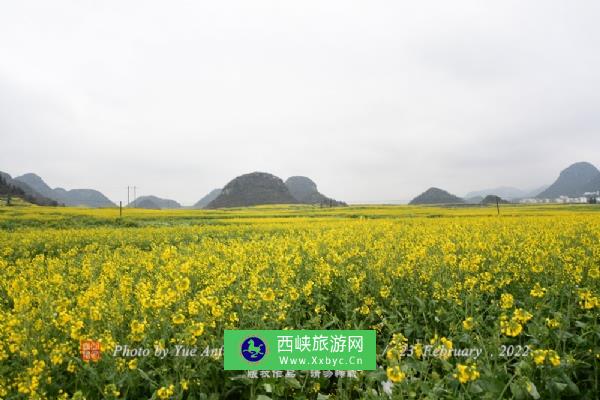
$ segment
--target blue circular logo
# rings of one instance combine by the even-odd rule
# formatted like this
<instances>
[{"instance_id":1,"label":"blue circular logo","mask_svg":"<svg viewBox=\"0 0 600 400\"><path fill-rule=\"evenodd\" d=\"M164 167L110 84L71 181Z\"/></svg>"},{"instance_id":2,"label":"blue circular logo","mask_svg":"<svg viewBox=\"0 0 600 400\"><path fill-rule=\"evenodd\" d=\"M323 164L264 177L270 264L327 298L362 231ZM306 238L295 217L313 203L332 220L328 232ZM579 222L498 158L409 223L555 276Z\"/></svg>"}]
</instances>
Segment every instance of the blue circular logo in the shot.
<instances>
[{"instance_id":1,"label":"blue circular logo","mask_svg":"<svg viewBox=\"0 0 600 400\"><path fill-rule=\"evenodd\" d=\"M242 342L241 349L241 353L244 358L248 361L253 362L257 362L261 360L265 356L267 351L265 342L261 339L257 337L248 337Z\"/></svg>"}]
</instances>

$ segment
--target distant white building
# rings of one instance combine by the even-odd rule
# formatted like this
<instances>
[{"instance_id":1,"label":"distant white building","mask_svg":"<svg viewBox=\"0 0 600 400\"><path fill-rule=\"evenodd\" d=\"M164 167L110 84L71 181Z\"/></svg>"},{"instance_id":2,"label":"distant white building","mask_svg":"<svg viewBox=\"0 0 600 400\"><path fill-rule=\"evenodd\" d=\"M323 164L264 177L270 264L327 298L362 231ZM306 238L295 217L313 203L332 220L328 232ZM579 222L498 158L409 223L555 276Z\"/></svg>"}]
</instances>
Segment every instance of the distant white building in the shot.
<instances>
[{"instance_id":1,"label":"distant white building","mask_svg":"<svg viewBox=\"0 0 600 400\"><path fill-rule=\"evenodd\" d=\"M526 198L522 199L518 202L525 204L535 204L540 202L539 199L533 198Z\"/></svg>"},{"instance_id":2,"label":"distant white building","mask_svg":"<svg viewBox=\"0 0 600 400\"><path fill-rule=\"evenodd\" d=\"M585 193L584 196L578 197L560 196L554 199L548 199L528 198L522 199L518 202L525 204L545 204L549 203L568 204L585 204L595 202L590 200L590 199L594 198L596 203L600 203L600 193L596 192L590 193Z\"/></svg>"},{"instance_id":3,"label":"distant white building","mask_svg":"<svg viewBox=\"0 0 600 400\"><path fill-rule=\"evenodd\" d=\"M600 191L595 191L597 192L588 192L584 193L584 195L586 198L588 203L596 204L600 204Z\"/></svg>"},{"instance_id":4,"label":"distant white building","mask_svg":"<svg viewBox=\"0 0 600 400\"><path fill-rule=\"evenodd\" d=\"M555 201L557 203L562 203L579 204L588 203L588 198L584 196L580 197L559 196Z\"/></svg>"}]
</instances>

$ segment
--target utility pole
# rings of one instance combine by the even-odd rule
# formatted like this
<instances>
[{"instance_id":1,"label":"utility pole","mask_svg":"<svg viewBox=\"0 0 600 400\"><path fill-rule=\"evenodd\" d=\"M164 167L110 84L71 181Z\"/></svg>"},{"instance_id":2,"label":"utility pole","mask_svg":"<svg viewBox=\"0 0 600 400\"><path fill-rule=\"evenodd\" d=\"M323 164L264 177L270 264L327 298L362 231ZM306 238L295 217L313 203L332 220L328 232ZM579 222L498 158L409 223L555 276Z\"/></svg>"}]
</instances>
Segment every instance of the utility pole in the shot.
<instances>
[{"instance_id":1,"label":"utility pole","mask_svg":"<svg viewBox=\"0 0 600 400\"><path fill-rule=\"evenodd\" d=\"M498 215L500 215L499 202L499 198L500 197L496 196L497 212Z\"/></svg>"},{"instance_id":2,"label":"utility pole","mask_svg":"<svg viewBox=\"0 0 600 400\"><path fill-rule=\"evenodd\" d=\"M120 217L122 217L122 201L119 202L119 207Z\"/></svg>"},{"instance_id":3,"label":"utility pole","mask_svg":"<svg viewBox=\"0 0 600 400\"><path fill-rule=\"evenodd\" d=\"M137 199L136 194L136 186L133 187L134 195L134 205Z\"/></svg>"},{"instance_id":4,"label":"utility pole","mask_svg":"<svg viewBox=\"0 0 600 400\"><path fill-rule=\"evenodd\" d=\"M130 202L130 188L131 187L127 186L127 206L129 206Z\"/></svg>"}]
</instances>

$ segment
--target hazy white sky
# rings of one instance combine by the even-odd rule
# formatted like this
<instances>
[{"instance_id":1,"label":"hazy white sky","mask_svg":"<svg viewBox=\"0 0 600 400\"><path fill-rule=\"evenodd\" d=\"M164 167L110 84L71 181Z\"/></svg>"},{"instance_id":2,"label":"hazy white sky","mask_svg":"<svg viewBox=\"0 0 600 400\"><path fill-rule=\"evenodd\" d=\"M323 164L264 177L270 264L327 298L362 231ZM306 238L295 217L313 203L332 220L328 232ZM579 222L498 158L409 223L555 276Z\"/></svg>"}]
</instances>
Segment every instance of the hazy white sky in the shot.
<instances>
[{"instance_id":1,"label":"hazy white sky","mask_svg":"<svg viewBox=\"0 0 600 400\"><path fill-rule=\"evenodd\" d=\"M126 185L138 185L138 194L152 194L189 204L238 175L256 170L274 173L284 179L291 175L309 175L326 195L352 202L409 199L432 185L457 193L503 185L531 188L552 182L563 168L576 161L589 161L600 167L600 4L596 1L300 1L76 1L2 2L0 9L0 169L14 176L34 171L54 187L99 189L115 201L126 200Z\"/></svg>"}]
</instances>

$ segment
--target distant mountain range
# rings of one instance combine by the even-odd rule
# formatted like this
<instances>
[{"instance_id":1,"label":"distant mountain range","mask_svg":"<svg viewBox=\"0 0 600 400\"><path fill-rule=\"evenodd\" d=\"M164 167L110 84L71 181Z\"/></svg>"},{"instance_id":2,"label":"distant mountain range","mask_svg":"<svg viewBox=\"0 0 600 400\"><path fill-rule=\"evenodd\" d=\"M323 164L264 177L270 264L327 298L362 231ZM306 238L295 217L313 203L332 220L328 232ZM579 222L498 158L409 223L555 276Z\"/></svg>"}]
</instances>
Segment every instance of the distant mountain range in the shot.
<instances>
[{"instance_id":1,"label":"distant mountain range","mask_svg":"<svg viewBox=\"0 0 600 400\"><path fill-rule=\"evenodd\" d=\"M554 199L563 196L573 197L582 196L586 192L594 192L600 190L600 172L593 164L586 162L578 162L570 166L562 171L556 181L545 190L538 194L536 198L547 199L545 198Z\"/></svg>"},{"instance_id":2,"label":"distant mountain range","mask_svg":"<svg viewBox=\"0 0 600 400\"><path fill-rule=\"evenodd\" d=\"M220 194L205 207L207 209L239 207L269 204L294 204L299 202L291 195L287 187L281 179L269 173L257 172L246 174L237 177L224 186Z\"/></svg>"},{"instance_id":3,"label":"distant mountain range","mask_svg":"<svg viewBox=\"0 0 600 400\"><path fill-rule=\"evenodd\" d=\"M346 203L332 199L322 194L318 191L316 183L309 178L302 176L292 176L285 181L285 184L292 195L298 202L306 204L321 204L331 206L346 206Z\"/></svg>"},{"instance_id":4,"label":"distant mountain range","mask_svg":"<svg viewBox=\"0 0 600 400\"><path fill-rule=\"evenodd\" d=\"M56 206L60 204L56 201L45 197L35 191L28 185L22 182L14 180L9 174L0 171L0 195L4 196L19 197L30 203L45 206Z\"/></svg>"},{"instance_id":5,"label":"distant mountain range","mask_svg":"<svg viewBox=\"0 0 600 400\"><path fill-rule=\"evenodd\" d=\"M591 192L596 192L600 190L600 174L593 178L581 188L580 187L579 192L584 192L582 193Z\"/></svg>"},{"instance_id":6,"label":"distant mountain range","mask_svg":"<svg viewBox=\"0 0 600 400\"><path fill-rule=\"evenodd\" d=\"M127 206L134 208L157 209L174 209L181 208L181 204L174 200L161 198L151 195L146 196L141 196L137 198Z\"/></svg>"},{"instance_id":7,"label":"distant mountain range","mask_svg":"<svg viewBox=\"0 0 600 400\"><path fill-rule=\"evenodd\" d=\"M240 207L264 204L319 204L329 206L346 206L344 202L332 199L320 193L315 182L305 176L293 176L284 181L272 174L261 172L254 172L236 177L221 189L214 189L190 208L213 208ZM600 192L600 171L589 162L577 162L564 169L553 184L529 191L511 187L500 187L469 192L461 198L439 188L432 187L412 200L409 204L485 204L496 200L494 196L512 201L528 198L548 199L553 200L563 196L574 198L583 197L587 193ZM99 207L115 207L116 205L99 191L92 189L78 189L66 190L62 188L51 188L41 177L31 172L15 178L4 172L0 172L0 195L20 197L31 203L42 205L57 205ZM177 201L150 195L137 198L129 207L155 209L173 209L182 207Z\"/></svg>"},{"instance_id":8,"label":"distant mountain range","mask_svg":"<svg viewBox=\"0 0 600 400\"><path fill-rule=\"evenodd\" d=\"M486 189L478 191L473 191L466 194L464 198L468 200L474 198L481 198L480 201L484 198L489 195L494 195L499 196L505 199L512 200L517 199L535 197L549 187L547 185L531 190L522 190L517 188L511 187L499 187L490 189Z\"/></svg>"},{"instance_id":9,"label":"distant mountain range","mask_svg":"<svg viewBox=\"0 0 600 400\"><path fill-rule=\"evenodd\" d=\"M509 200L517 200L531 198L555 200L561 196L565 196L571 198L581 197L588 193L596 192L600 191L600 172L595 166L588 162L576 162L560 172L559 176L553 184L542 186L531 191L527 191L511 187L500 187L496 188L470 192L465 195L467 202L476 204L477 200L489 195L496 195Z\"/></svg>"},{"instance_id":10,"label":"distant mountain range","mask_svg":"<svg viewBox=\"0 0 600 400\"><path fill-rule=\"evenodd\" d=\"M27 185L36 192L41 195L62 204L70 206L106 207L115 207L116 205L100 192L92 189L78 189L66 190L62 188L58 188L52 189L44 182L42 178L35 174L31 173L26 174L13 179Z\"/></svg>"},{"instance_id":11,"label":"distant mountain range","mask_svg":"<svg viewBox=\"0 0 600 400\"><path fill-rule=\"evenodd\" d=\"M464 199L467 204L480 204L484 199L484 197L482 196L476 196L472 197L469 197Z\"/></svg>"},{"instance_id":12,"label":"distant mountain range","mask_svg":"<svg viewBox=\"0 0 600 400\"><path fill-rule=\"evenodd\" d=\"M345 206L345 203L329 198L318 192L316 184L310 178L299 176L290 177L285 183L275 175L262 172L254 172L236 177L223 188L219 194L204 207L210 209L232 207L239 207L268 204L320 204L330 206Z\"/></svg>"},{"instance_id":13,"label":"distant mountain range","mask_svg":"<svg viewBox=\"0 0 600 400\"><path fill-rule=\"evenodd\" d=\"M222 190L222 189L218 188L214 189L206 195L193 205L193 208L200 209L205 208L209 203L215 199L221 194Z\"/></svg>"},{"instance_id":14,"label":"distant mountain range","mask_svg":"<svg viewBox=\"0 0 600 400\"><path fill-rule=\"evenodd\" d=\"M499 196L493 195L489 195L480 201L480 204L484 205L505 204L509 204L510 202L504 199Z\"/></svg>"},{"instance_id":15,"label":"distant mountain range","mask_svg":"<svg viewBox=\"0 0 600 400\"><path fill-rule=\"evenodd\" d=\"M462 198L455 196L444 190L434 187L428 189L424 192L410 201L410 205L440 204L460 204L465 202Z\"/></svg>"}]
</instances>

